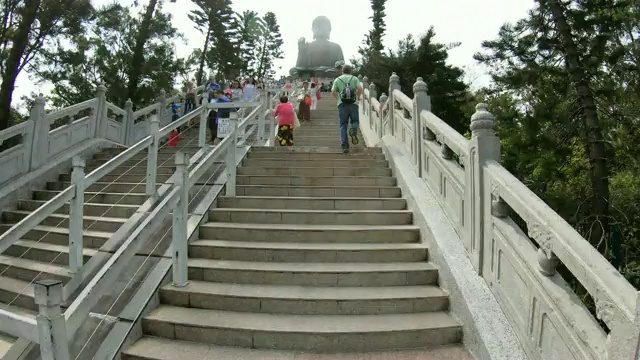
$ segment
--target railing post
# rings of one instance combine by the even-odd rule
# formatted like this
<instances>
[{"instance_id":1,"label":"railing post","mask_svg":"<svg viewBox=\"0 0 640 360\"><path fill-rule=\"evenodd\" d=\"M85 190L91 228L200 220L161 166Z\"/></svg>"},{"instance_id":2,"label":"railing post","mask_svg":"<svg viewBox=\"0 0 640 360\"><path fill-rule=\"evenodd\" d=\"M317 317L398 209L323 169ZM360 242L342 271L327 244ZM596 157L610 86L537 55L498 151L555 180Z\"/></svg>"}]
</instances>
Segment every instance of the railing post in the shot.
<instances>
[{"instance_id":1,"label":"railing post","mask_svg":"<svg viewBox=\"0 0 640 360\"><path fill-rule=\"evenodd\" d=\"M156 115L151 117L150 128L150 134L153 138L151 143L148 148L147 165L147 171L145 193L147 197L151 197L155 196L156 192L156 184L157 164L159 144L160 139L159 132L159 123L158 116Z\"/></svg>"},{"instance_id":2,"label":"railing post","mask_svg":"<svg viewBox=\"0 0 640 360\"><path fill-rule=\"evenodd\" d=\"M364 76L362 79L362 88L363 90L362 103L360 107L363 111L364 115L367 115L366 110L366 100L364 95L364 91L365 89L369 89L369 80L367 76Z\"/></svg>"},{"instance_id":3,"label":"railing post","mask_svg":"<svg viewBox=\"0 0 640 360\"><path fill-rule=\"evenodd\" d=\"M204 148L206 144L207 125L209 109L208 108L208 97L206 91L203 91L202 96L202 111L200 116L198 144L200 148Z\"/></svg>"},{"instance_id":4,"label":"railing post","mask_svg":"<svg viewBox=\"0 0 640 360\"><path fill-rule=\"evenodd\" d=\"M106 124L104 120L105 120L107 111L106 106L106 94L107 88L103 84L99 84L96 89L96 107L94 108L95 114L95 132L94 137L97 138L104 137L106 129L105 128Z\"/></svg>"},{"instance_id":5,"label":"railing post","mask_svg":"<svg viewBox=\"0 0 640 360\"><path fill-rule=\"evenodd\" d=\"M394 72L393 72L389 80L389 87L388 102L389 110L388 108L389 114L389 119L390 135L395 136L395 101L394 90L399 90L401 89L399 76Z\"/></svg>"},{"instance_id":6,"label":"railing post","mask_svg":"<svg viewBox=\"0 0 640 360\"><path fill-rule=\"evenodd\" d=\"M39 312L36 317L38 333L38 341L40 345L42 360L70 360L69 346L64 315L61 310L63 287L62 282L58 280L40 280L35 282L35 302L39 308Z\"/></svg>"},{"instance_id":7,"label":"railing post","mask_svg":"<svg viewBox=\"0 0 640 360\"><path fill-rule=\"evenodd\" d=\"M464 220L466 220L464 225L466 237L465 244L470 255L474 266L479 275L483 274L488 264L484 263L483 258L485 251L485 247L492 246L490 241L484 242L485 238L492 232L492 199L490 179L485 176L484 166L490 161L500 161L500 142L495 132L495 117L487 109L487 104L480 103L476 107L476 111L471 118L470 130L472 131L472 137L469 143L469 154L470 158L465 166L465 196L464 200L465 208ZM492 254L491 249L487 249L486 254Z\"/></svg>"},{"instance_id":8,"label":"railing post","mask_svg":"<svg viewBox=\"0 0 640 360\"><path fill-rule=\"evenodd\" d=\"M83 223L84 215L83 211L84 205L84 192L85 188L84 184L85 176L85 160L77 156L72 158L72 168L71 181L74 186L74 197L70 200L69 215L69 264L71 273L76 273L83 266Z\"/></svg>"},{"instance_id":9,"label":"railing post","mask_svg":"<svg viewBox=\"0 0 640 360\"><path fill-rule=\"evenodd\" d=\"M367 115L369 120L370 126L370 128L373 128L373 120L372 103L372 99L377 99L377 91L376 87L374 83L372 83L368 85L369 93L369 100L368 104L364 104L366 105L363 110L366 117Z\"/></svg>"},{"instance_id":10,"label":"railing post","mask_svg":"<svg viewBox=\"0 0 640 360\"><path fill-rule=\"evenodd\" d=\"M423 131L421 117L420 113L424 110L431 111L431 102L430 97L427 92L427 84L424 82L422 77L418 77L413 86L414 97L413 100L413 115L412 113L414 132L414 140L415 144L414 147L415 151L414 160L416 165L416 169L418 177L422 177L422 147Z\"/></svg>"},{"instance_id":11,"label":"railing post","mask_svg":"<svg viewBox=\"0 0 640 360\"><path fill-rule=\"evenodd\" d=\"M188 236L187 225L189 197L189 174L188 170L189 162L189 157L182 152L177 152L175 158L176 171L175 184L179 189L179 198L176 207L173 211L172 237L173 257L173 264L172 268L173 274L173 285L179 287L187 286L188 280Z\"/></svg>"},{"instance_id":12,"label":"railing post","mask_svg":"<svg viewBox=\"0 0 640 360\"><path fill-rule=\"evenodd\" d=\"M135 126L134 128L135 123L132 99L128 99L125 104L124 110L126 112L124 120L125 132L125 145L133 145L135 142Z\"/></svg>"},{"instance_id":13,"label":"railing post","mask_svg":"<svg viewBox=\"0 0 640 360\"><path fill-rule=\"evenodd\" d=\"M39 95L35 100L30 113L30 118L33 122L33 131L31 143L30 155L31 157L29 170L34 170L43 165L47 158L48 152L48 140L50 125L48 119L46 118L45 105L45 98Z\"/></svg>"},{"instance_id":14,"label":"railing post","mask_svg":"<svg viewBox=\"0 0 640 360\"><path fill-rule=\"evenodd\" d=\"M230 119L231 132L230 130L231 143L228 148L226 156L226 172L227 176L226 191L226 196L232 197L236 195L236 161L237 139L238 114L235 110L230 113Z\"/></svg>"},{"instance_id":15,"label":"railing post","mask_svg":"<svg viewBox=\"0 0 640 360\"><path fill-rule=\"evenodd\" d=\"M164 89L160 89L159 95L156 99L156 102L159 103L159 107L158 112L157 111L159 121L162 125L162 126L166 125L170 123L170 119L169 121L165 123L164 120L165 113L166 109L166 92Z\"/></svg>"},{"instance_id":16,"label":"railing post","mask_svg":"<svg viewBox=\"0 0 640 360\"><path fill-rule=\"evenodd\" d=\"M380 106L379 113L379 122L380 120L379 129L379 137L381 138L386 135L391 133L391 130L386 128L386 127L384 123L384 110L388 102L388 96L384 93L382 93L379 99ZM389 124L390 120L387 122L387 126Z\"/></svg>"}]
</instances>

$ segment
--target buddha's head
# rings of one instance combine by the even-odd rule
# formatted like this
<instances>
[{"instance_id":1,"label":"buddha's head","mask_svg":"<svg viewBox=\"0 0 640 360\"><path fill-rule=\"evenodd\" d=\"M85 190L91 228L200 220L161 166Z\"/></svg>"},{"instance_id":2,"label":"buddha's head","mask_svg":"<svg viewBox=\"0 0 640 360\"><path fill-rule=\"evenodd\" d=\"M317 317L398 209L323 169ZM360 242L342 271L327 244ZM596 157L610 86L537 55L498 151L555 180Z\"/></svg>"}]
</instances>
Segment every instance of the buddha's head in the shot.
<instances>
[{"instance_id":1,"label":"buddha's head","mask_svg":"<svg viewBox=\"0 0 640 360\"><path fill-rule=\"evenodd\" d=\"M330 38L330 34L332 29L330 20L325 16L318 16L313 20L312 25L313 36L314 40L320 40L318 39L327 40Z\"/></svg>"}]
</instances>

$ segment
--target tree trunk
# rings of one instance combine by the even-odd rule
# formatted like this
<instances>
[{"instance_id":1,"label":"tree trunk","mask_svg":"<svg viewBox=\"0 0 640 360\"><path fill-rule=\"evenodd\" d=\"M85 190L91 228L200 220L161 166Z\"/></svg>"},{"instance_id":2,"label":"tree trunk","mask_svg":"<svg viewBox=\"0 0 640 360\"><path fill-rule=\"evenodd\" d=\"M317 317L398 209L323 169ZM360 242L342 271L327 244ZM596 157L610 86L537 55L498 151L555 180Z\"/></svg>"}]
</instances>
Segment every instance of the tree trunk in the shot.
<instances>
[{"instance_id":1,"label":"tree trunk","mask_svg":"<svg viewBox=\"0 0 640 360\"><path fill-rule=\"evenodd\" d=\"M128 77L127 95L121 99L122 106L130 98L135 104L137 99L136 96L139 79L145 61L144 56L144 47L149 36L151 23L158 0L150 0L148 5L137 35L134 51L132 55L131 65Z\"/></svg>"},{"instance_id":2,"label":"tree trunk","mask_svg":"<svg viewBox=\"0 0 640 360\"><path fill-rule=\"evenodd\" d=\"M211 29L209 25L205 39L202 54L200 59L199 68L196 75L197 83L199 85L204 83L204 67L209 44L209 40L211 31Z\"/></svg>"},{"instance_id":3,"label":"tree trunk","mask_svg":"<svg viewBox=\"0 0 640 360\"><path fill-rule=\"evenodd\" d=\"M41 0L27 0L21 14L21 19L12 41L12 47L6 60L4 73L2 75L2 83L0 86L0 130L4 130L10 126L11 118L11 108L12 98L15 87L15 82L19 73L20 63L28 44L30 30L37 17Z\"/></svg>"},{"instance_id":4,"label":"tree trunk","mask_svg":"<svg viewBox=\"0 0 640 360\"><path fill-rule=\"evenodd\" d=\"M578 102L582 109L581 114L585 130L586 141L585 146L590 165L593 196L592 209L593 221L598 222L590 228L589 241L603 253L605 249L608 235L610 231L609 226L609 176L608 161L602 129L599 122L599 118L596 105L591 87L591 80L586 73L582 65L580 55L562 6L558 0L540 0L541 4L548 4L552 14L553 20L558 30L565 53L565 61L577 94Z\"/></svg>"}]
</instances>

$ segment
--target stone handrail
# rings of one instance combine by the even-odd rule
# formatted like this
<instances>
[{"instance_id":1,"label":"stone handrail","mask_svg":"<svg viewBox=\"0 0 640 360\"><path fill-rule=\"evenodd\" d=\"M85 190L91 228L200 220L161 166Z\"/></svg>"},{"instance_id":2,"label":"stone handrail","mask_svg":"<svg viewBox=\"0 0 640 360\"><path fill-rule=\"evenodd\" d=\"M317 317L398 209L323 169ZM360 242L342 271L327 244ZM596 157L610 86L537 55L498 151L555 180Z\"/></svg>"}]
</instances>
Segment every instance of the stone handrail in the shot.
<instances>
[{"instance_id":1,"label":"stone handrail","mask_svg":"<svg viewBox=\"0 0 640 360\"><path fill-rule=\"evenodd\" d=\"M401 92L399 78L394 73L390 78L389 97L383 94L378 102L375 85L362 78L365 89L361 104L361 126L371 129L372 136L379 141L389 137L402 143L414 166L415 173L436 196L463 243L470 261L478 274L485 280L516 333L523 347L531 359L617 359L637 359L640 355L637 345L640 339L639 293L586 239L500 164L500 142L495 132L495 117L480 103L471 119L472 138L467 139L431 112L431 101L423 79L419 77L413 87L413 100ZM575 292L555 269L561 262L594 300L595 313L590 312ZM526 229L519 227L508 215L513 211L526 221Z\"/></svg>"}]
</instances>

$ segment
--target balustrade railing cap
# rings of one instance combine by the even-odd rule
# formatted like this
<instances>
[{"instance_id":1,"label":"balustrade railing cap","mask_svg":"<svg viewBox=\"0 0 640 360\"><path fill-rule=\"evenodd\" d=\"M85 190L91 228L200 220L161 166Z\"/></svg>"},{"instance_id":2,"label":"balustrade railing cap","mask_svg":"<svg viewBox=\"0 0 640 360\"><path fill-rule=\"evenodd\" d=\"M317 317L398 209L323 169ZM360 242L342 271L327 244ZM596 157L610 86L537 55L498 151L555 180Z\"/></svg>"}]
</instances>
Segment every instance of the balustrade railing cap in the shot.
<instances>
[{"instance_id":1,"label":"balustrade railing cap","mask_svg":"<svg viewBox=\"0 0 640 360\"><path fill-rule=\"evenodd\" d=\"M72 158L72 167L80 167L84 168L86 165L86 163L84 159L76 156Z\"/></svg>"},{"instance_id":2,"label":"balustrade railing cap","mask_svg":"<svg viewBox=\"0 0 640 360\"><path fill-rule=\"evenodd\" d=\"M389 81L392 82L399 82L400 80L399 76L398 76L394 71L390 77Z\"/></svg>"},{"instance_id":3,"label":"balustrade railing cap","mask_svg":"<svg viewBox=\"0 0 640 360\"><path fill-rule=\"evenodd\" d=\"M417 92L427 92L428 88L426 82L425 83L422 77L418 77L416 81L413 86L413 89L414 93Z\"/></svg>"},{"instance_id":4,"label":"balustrade railing cap","mask_svg":"<svg viewBox=\"0 0 640 360\"><path fill-rule=\"evenodd\" d=\"M62 283L60 280L46 279L44 280L34 281L35 287L35 294L34 292L35 303L38 305L43 305L47 306L58 305L62 302Z\"/></svg>"},{"instance_id":5,"label":"balustrade railing cap","mask_svg":"<svg viewBox=\"0 0 640 360\"><path fill-rule=\"evenodd\" d=\"M470 127L471 131L488 130L495 130L495 116L488 111L488 105L484 103L480 103L475 106L476 111L471 118L471 122Z\"/></svg>"},{"instance_id":6,"label":"balustrade railing cap","mask_svg":"<svg viewBox=\"0 0 640 360\"><path fill-rule=\"evenodd\" d=\"M96 91L99 92L106 92L107 90L106 86L104 84L100 83L96 88Z\"/></svg>"}]
</instances>

